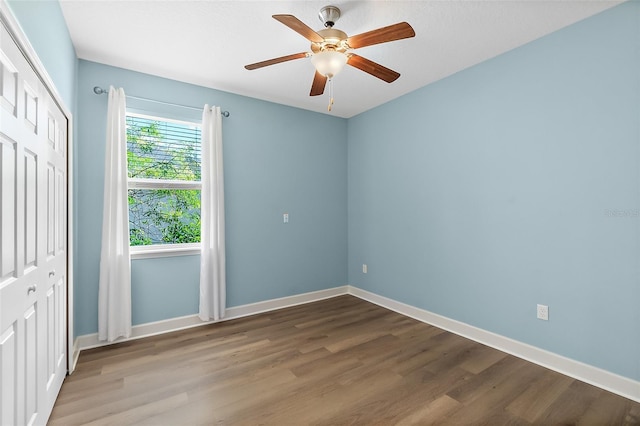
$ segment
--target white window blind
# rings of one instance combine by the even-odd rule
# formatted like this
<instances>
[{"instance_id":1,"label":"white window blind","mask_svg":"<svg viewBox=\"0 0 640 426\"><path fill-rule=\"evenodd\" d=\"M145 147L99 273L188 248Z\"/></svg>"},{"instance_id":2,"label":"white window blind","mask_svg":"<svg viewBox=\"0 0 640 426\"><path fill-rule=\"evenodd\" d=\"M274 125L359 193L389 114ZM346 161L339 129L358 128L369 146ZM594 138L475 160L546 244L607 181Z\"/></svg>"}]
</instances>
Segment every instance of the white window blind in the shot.
<instances>
[{"instance_id":1,"label":"white window blind","mask_svg":"<svg viewBox=\"0 0 640 426\"><path fill-rule=\"evenodd\" d=\"M127 137L130 239L130 245L141 248L176 246L200 243L200 220L201 130L198 124L128 113L127 118Z\"/></svg>"}]
</instances>

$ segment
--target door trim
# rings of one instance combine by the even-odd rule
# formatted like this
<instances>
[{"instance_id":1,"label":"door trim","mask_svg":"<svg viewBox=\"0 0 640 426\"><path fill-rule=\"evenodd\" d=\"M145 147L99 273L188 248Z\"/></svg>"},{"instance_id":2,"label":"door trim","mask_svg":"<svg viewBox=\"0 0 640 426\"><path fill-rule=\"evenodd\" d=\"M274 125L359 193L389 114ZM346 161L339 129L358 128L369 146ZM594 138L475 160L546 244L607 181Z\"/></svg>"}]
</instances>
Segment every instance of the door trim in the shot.
<instances>
[{"instance_id":1,"label":"door trim","mask_svg":"<svg viewBox=\"0 0 640 426\"><path fill-rule=\"evenodd\" d=\"M74 123L72 113L60 95L54 83L25 34L6 1L0 0L0 18L12 36L25 57L54 99L67 119L67 178L67 221L66 225L67 278L66 283L67 305L67 373L72 374L77 356L74 352L73 325L73 280L74 276L73 261L74 246L73 185L74 180L73 165L74 160L73 143L73 136Z\"/></svg>"}]
</instances>

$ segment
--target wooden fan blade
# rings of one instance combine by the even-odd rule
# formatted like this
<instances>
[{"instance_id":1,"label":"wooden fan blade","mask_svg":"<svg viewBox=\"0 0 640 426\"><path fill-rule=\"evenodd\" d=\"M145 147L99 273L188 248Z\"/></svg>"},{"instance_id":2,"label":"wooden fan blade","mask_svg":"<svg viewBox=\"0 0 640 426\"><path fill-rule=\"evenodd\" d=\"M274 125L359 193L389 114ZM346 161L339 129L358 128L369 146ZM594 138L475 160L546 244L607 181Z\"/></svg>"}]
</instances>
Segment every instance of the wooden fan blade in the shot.
<instances>
[{"instance_id":1,"label":"wooden fan blade","mask_svg":"<svg viewBox=\"0 0 640 426\"><path fill-rule=\"evenodd\" d=\"M267 66L272 65L279 63L297 59L306 58L308 54L305 52L301 52L303 53L298 53L281 57L271 59L252 64L247 65L244 67L248 70L252 70Z\"/></svg>"},{"instance_id":2,"label":"wooden fan blade","mask_svg":"<svg viewBox=\"0 0 640 426\"><path fill-rule=\"evenodd\" d=\"M399 73L374 62L370 60L355 54L351 54L347 61L347 64L359 69L389 83L394 81L401 76Z\"/></svg>"},{"instance_id":3,"label":"wooden fan blade","mask_svg":"<svg viewBox=\"0 0 640 426\"><path fill-rule=\"evenodd\" d=\"M312 85L310 93L310 96L313 96L322 95L327 81L327 77L323 75L316 71L315 74Z\"/></svg>"},{"instance_id":4,"label":"wooden fan blade","mask_svg":"<svg viewBox=\"0 0 640 426\"><path fill-rule=\"evenodd\" d=\"M272 15L272 17L290 28L297 32L310 41L316 43L320 43L324 41L324 38L317 33L311 28L305 24L293 15L283 14L278 15Z\"/></svg>"},{"instance_id":5,"label":"wooden fan blade","mask_svg":"<svg viewBox=\"0 0 640 426\"><path fill-rule=\"evenodd\" d=\"M348 38L347 43L350 48L354 49L377 44L413 37L416 35L412 27L407 22L402 22L400 23L381 28L357 35Z\"/></svg>"}]
</instances>

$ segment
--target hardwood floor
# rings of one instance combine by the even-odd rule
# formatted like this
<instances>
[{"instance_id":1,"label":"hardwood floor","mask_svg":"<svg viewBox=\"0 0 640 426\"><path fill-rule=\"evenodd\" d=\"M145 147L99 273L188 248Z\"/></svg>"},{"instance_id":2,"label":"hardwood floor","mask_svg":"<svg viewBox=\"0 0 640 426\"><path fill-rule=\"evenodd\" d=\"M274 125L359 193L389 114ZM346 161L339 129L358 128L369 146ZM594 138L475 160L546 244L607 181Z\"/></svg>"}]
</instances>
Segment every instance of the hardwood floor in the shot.
<instances>
[{"instance_id":1,"label":"hardwood floor","mask_svg":"<svg viewBox=\"0 0 640 426\"><path fill-rule=\"evenodd\" d=\"M203 424L240 425L334 425L353 424L374 425L484 424L488 425L567 424L604 425L640 424L640 404L512 356L350 296L341 297L244 318L82 352L75 373L65 381L50 420L51 425L93 424L180 425Z\"/></svg>"}]
</instances>

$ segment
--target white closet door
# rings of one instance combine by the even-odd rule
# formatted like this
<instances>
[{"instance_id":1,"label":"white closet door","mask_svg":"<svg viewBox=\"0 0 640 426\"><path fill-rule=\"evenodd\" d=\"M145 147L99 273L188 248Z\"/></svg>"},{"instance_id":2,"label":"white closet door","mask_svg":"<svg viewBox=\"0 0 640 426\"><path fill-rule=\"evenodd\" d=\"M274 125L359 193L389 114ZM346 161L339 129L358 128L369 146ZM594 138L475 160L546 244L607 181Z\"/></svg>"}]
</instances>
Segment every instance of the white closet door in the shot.
<instances>
[{"instance_id":1,"label":"white closet door","mask_svg":"<svg viewBox=\"0 0 640 426\"><path fill-rule=\"evenodd\" d=\"M66 223L67 189L66 174L67 120L4 26L0 25L0 157L1 176L0 187L0 359L1 386L0 391L0 425L45 424L48 418L66 373L67 346L66 341Z\"/></svg>"}]
</instances>

